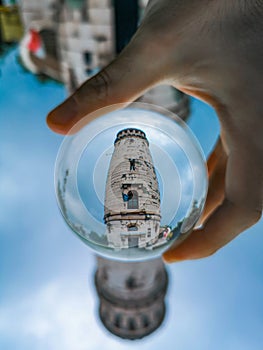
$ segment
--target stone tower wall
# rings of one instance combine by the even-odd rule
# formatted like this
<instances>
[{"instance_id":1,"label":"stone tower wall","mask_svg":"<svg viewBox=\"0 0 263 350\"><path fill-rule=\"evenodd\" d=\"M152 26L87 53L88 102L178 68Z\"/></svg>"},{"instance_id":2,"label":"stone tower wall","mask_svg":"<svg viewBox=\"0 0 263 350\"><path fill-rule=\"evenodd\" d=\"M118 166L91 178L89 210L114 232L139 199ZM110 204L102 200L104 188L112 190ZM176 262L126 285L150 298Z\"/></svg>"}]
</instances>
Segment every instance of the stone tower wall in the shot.
<instances>
[{"instance_id":1,"label":"stone tower wall","mask_svg":"<svg viewBox=\"0 0 263 350\"><path fill-rule=\"evenodd\" d=\"M109 260L97 256L98 266L95 278L95 282L100 301L99 313L102 321L106 328L112 333L120 337L128 339L139 339L151 333L158 328L164 319L165 311L164 299L168 283L168 276L164 264L160 258L144 262L127 263Z\"/></svg>"},{"instance_id":2,"label":"stone tower wall","mask_svg":"<svg viewBox=\"0 0 263 350\"><path fill-rule=\"evenodd\" d=\"M148 261L136 262L126 262L111 260L98 256L97 259L97 269L96 278L100 285L100 292L107 298L111 298L111 300L121 300L124 302L133 303L131 302L139 299L143 305L143 299L148 299L157 294L163 289L167 282L165 266L161 258L152 259Z\"/></svg>"},{"instance_id":3,"label":"stone tower wall","mask_svg":"<svg viewBox=\"0 0 263 350\"><path fill-rule=\"evenodd\" d=\"M160 221L157 219L152 219L147 221L144 219L135 219L129 220L124 218L119 220L109 222L107 225L107 237L109 246L113 248L143 248L150 249L157 242L160 228ZM130 224L138 227L138 231L129 232L128 228ZM135 238L132 241L131 237Z\"/></svg>"},{"instance_id":4,"label":"stone tower wall","mask_svg":"<svg viewBox=\"0 0 263 350\"><path fill-rule=\"evenodd\" d=\"M158 239L160 223L160 196L158 182L152 158L150 153L148 141L145 135L142 131L135 129L127 129L118 133L112 158L110 163L106 185L104 216L105 223L107 224L107 237L109 246L117 249L124 248L150 248ZM133 193L133 199L136 203L132 206L130 201L124 200L123 196L130 191Z\"/></svg>"},{"instance_id":5,"label":"stone tower wall","mask_svg":"<svg viewBox=\"0 0 263 350\"><path fill-rule=\"evenodd\" d=\"M152 158L149 149L147 140L136 137L126 137L115 144L114 152L110 164L107 181L105 201L105 215L129 211L130 213L142 212L160 215L160 196L158 182ZM128 209L128 202L123 202L122 195L123 186L127 186L127 188L138 192L139 209ZM135 170L130 170L130 164L129 159L135 159Z\"/></svg>"}]
</instances>

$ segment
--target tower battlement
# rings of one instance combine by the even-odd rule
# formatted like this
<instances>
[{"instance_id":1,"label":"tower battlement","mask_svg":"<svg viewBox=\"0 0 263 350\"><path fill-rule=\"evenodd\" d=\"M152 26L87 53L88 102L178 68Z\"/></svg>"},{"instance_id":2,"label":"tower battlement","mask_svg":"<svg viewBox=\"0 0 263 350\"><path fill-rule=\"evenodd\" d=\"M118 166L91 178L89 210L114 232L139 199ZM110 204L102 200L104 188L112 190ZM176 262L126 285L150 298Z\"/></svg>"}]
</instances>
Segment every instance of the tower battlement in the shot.
<instances>
[{"instance_id":1,"label":"tower battlement","mask_svg":"<svg viewBox=\"0 0 263 350\"><path fill-rule=\"evenodd\" d=\"M137 137L146 140L148 145L148 141L145 134L142 130L134 128L126 128L128 129L124 129L120 131L119 131L116 137L114 144L115 144L119 141L127 137Z\"/></svg>"}]
</instances>

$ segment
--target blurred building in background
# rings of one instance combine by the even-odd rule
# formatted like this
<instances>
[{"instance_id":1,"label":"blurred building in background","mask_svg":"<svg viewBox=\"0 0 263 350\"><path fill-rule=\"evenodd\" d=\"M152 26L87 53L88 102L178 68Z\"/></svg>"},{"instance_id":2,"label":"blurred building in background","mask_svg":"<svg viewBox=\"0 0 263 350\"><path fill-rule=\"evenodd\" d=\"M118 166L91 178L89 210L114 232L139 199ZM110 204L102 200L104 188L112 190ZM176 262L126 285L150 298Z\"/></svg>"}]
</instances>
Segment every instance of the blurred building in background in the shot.
<instances>
[{"instance_id":1,"label":"blurred building in background","mask_svg":"<svg viewBox=\"0 0 263 350\"><path fill-rule=\"evenodd\" d=\"M101 257L97 257L97 270L95 276L95 282L96 288L99 298L99 315L103 324L110 332L119 337L132 340L140 339L150 334L158 329L164 320L165 314L165 297L168 284L168 275L163 262L161 258L140 262L123 262L105 259Z\"/></svg>"},{"instance_id":2,"label":"blurred building in background","mask_svg":"<svg viewBox=\"0 0 263 350\"><path fill-rule=\"evenodd\" d=\"M86 80L108 64L124 47L129 41L137 27L147 2L142 0L48 0L42 1L20 0L20 11L26 33L20 45L20 53L22 61L26 68L36 74L45 74L66 84L69 95ZM185 120L189 113L189 105L187 96L170 86L157 86L146 93L138 99L143 102L159 105L171 110Z\"/></svg>"}]
</instances>

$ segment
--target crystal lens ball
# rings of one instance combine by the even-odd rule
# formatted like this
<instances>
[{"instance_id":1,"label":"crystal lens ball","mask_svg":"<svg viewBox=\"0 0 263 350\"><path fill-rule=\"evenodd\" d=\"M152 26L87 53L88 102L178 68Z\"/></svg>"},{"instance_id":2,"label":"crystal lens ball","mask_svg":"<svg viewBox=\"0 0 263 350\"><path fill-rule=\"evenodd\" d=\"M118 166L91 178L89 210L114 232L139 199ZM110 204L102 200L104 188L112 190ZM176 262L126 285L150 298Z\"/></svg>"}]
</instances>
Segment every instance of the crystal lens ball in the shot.
<instances>
[{"instance_id":1,"label":"crystal lens ball","mask_svg":"<svg viewBox=\"0 0 263 350\"><path fill-rule=\"evenodd\" d=\"M203 209L208 185L205 159L199 144L185 123L173 113L161 107L140 103L133 103L126 107L119 105L101 110L95 116L89 115L72 131L64 139L59 150L55 167L55 187L58 204L66 222L75 234L95 252L105 257L128 261L145 260L159 256L171 246L178 244L187 237L199 219Z\"/></svg>"}]
</instances>

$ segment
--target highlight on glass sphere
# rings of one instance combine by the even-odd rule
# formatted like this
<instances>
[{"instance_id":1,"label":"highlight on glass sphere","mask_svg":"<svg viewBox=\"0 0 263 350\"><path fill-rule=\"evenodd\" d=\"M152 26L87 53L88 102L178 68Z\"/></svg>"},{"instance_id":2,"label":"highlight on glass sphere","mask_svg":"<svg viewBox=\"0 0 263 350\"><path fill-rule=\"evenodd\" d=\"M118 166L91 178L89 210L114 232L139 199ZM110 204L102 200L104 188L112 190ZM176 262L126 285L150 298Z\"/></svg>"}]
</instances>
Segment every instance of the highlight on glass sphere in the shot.
<instances>
[{"instance_id":1,"label":"highlight on glass sphere","mask_svg":"<svg viewBox=\"0 0 263 350\"><path fill-rule=\"evenodd\" d=\"M58 154L55 169L55 185L58 204L66 222L82 241L98 254L110 258L129 261L144 260L159 256L170 247L178 244L187 237L199 219L203 209L207 191L207 173L205 160L199 144L185 123L170 111L158 106L135 102L128 106L120 105L100 110L100 117L96 111L96 118L90 114L64 138Z\"/></svg>"}]
</instances>

